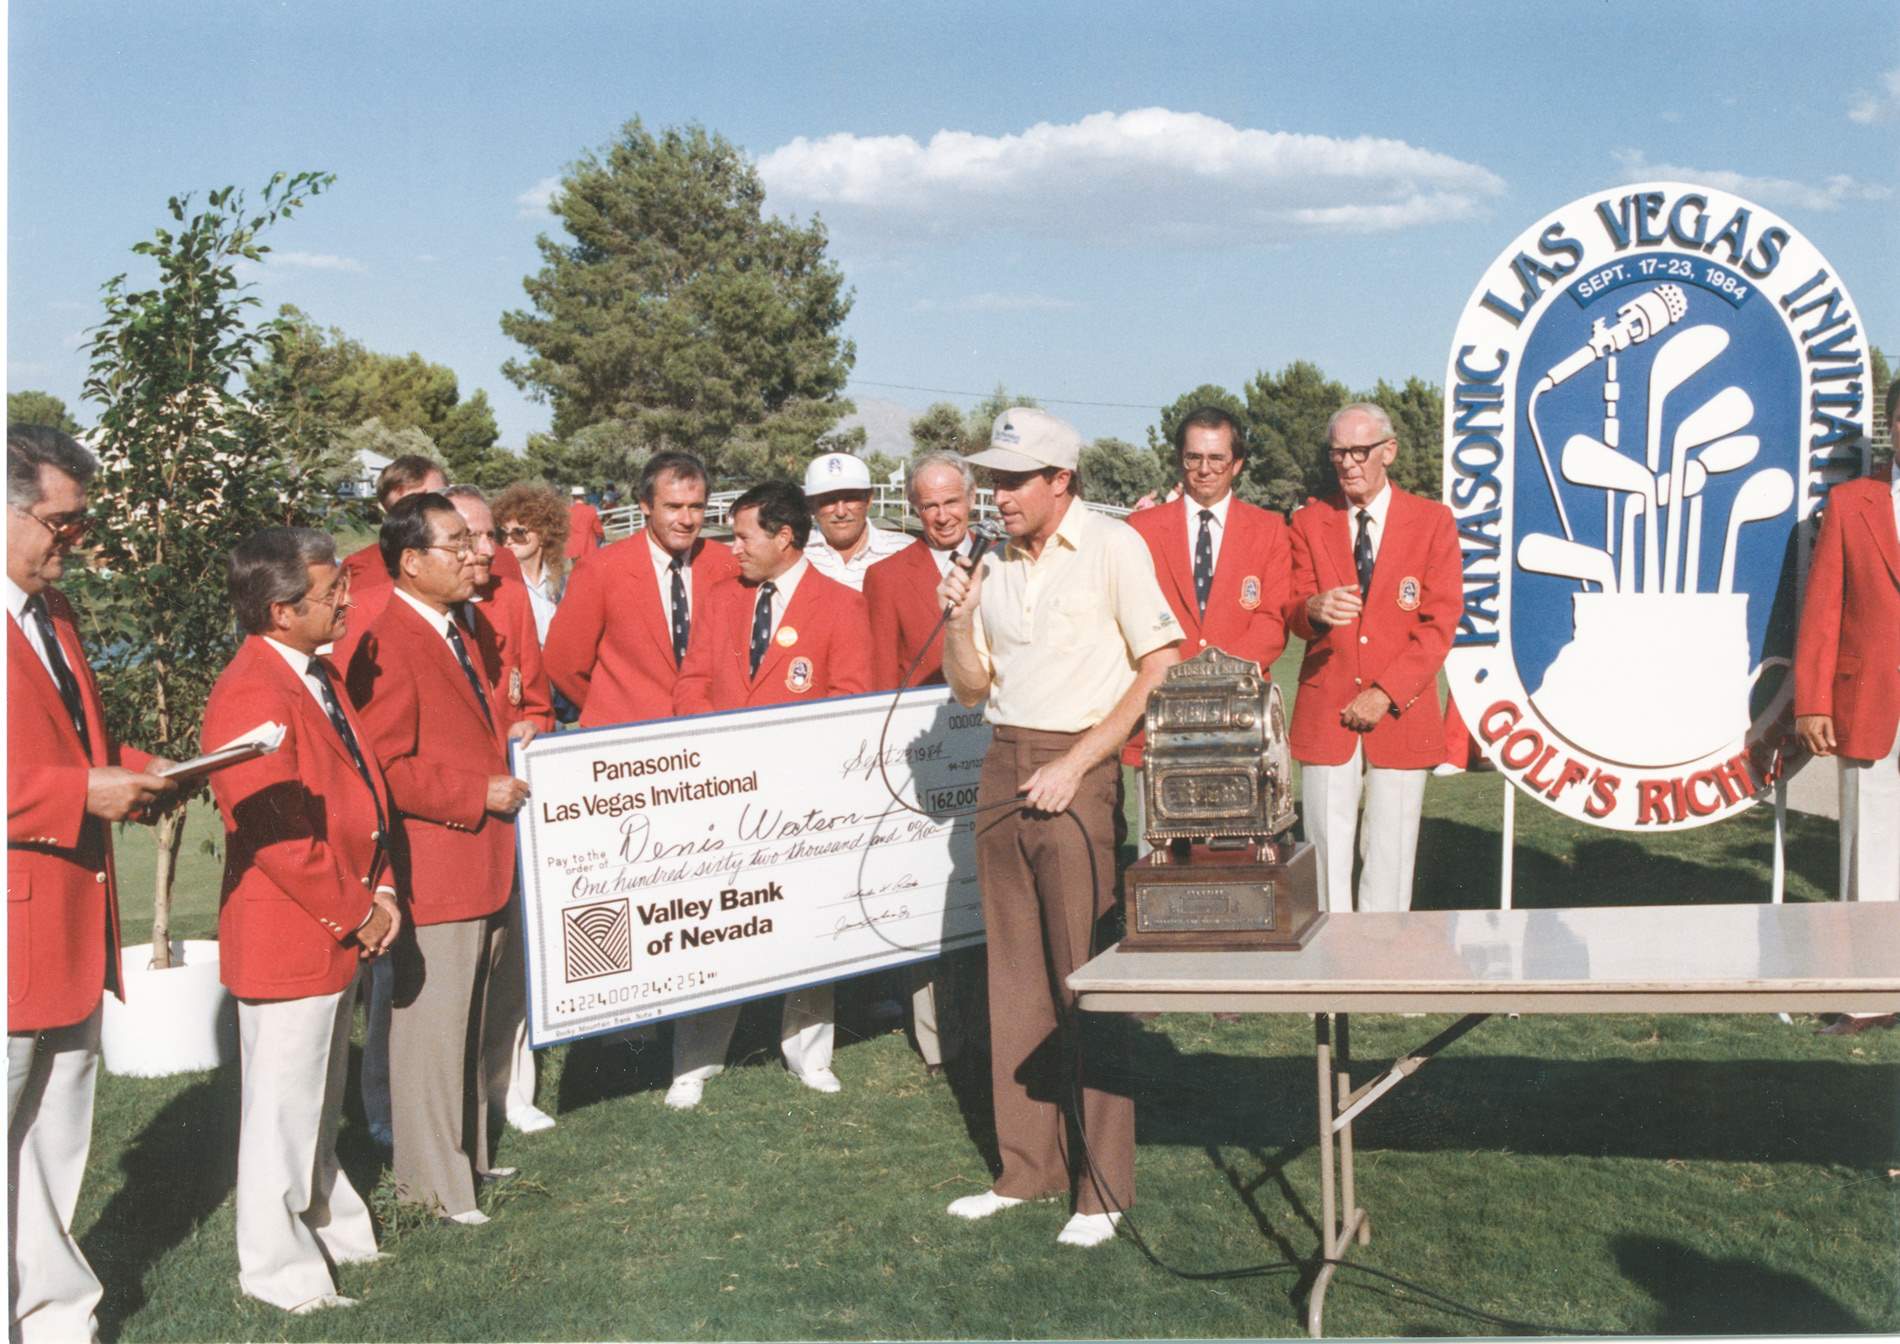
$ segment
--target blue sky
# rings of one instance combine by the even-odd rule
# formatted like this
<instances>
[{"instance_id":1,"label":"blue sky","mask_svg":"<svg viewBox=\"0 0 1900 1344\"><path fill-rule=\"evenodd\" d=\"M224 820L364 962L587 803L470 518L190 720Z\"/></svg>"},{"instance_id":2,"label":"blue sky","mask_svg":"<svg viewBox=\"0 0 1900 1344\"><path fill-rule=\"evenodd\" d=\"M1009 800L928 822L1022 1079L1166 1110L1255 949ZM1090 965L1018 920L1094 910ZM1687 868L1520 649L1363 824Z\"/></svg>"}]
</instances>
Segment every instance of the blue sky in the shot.
<instances>
[{"instance_id":1,"label":"blue sky","mask_svg":"<svg viewBox=\"0 0 1900 1344\"><path fill-rule=\"evenodd\" d=\"M857 301L846 330L858 347L853 396L922 408L939 388L983 393L1000 382L1043 398L1090 434L1140 439L1157 406L1205 380L1236 388L1256 371L1306 357L1355 387L1416 374L1439 382L1459 310L1485 267L1523 227L1570 199L1643 176L1699 178L1781 212L1824 251L1850 286L1876 342L1893 354L1900 339L1900 6L1883 0L1829 3L1307 4L846 4L138 3L14 0L9 10L8 388L43 388L76 403L100 282L133 263L127 249L161 222L167 196L309 167L337 173L337 187L278 233L256 291L269 307L289 301L380 351L420 351L489 393L511 448L548 420L499 370L517 350L498 329L537 262L538 189L637 114L651 127L699 121L759 159L773 209L823 215Z\"/></svg>"}]
</instances>

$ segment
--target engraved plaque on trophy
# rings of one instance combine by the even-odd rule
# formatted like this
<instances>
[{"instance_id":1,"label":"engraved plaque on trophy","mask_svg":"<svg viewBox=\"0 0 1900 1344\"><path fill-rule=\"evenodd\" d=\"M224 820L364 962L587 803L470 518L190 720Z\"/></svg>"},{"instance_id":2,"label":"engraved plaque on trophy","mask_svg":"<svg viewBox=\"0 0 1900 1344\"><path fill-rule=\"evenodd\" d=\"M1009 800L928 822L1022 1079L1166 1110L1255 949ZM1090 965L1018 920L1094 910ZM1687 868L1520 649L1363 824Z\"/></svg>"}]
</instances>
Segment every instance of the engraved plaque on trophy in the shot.
<instances>
[{"instance_id":1,"label":"engraved plaque on trophy","mask_svg":"<svg viewBox=\"0 0 1900 1344\"><path fill-rule=\"evenodd\" d=\"M1147 704L1143 784L1150 852L1124 875L1128 917L1123 947L1133 950L1184 948L1299 948L1325 918L1318 909L1316 864L1311 844L1285 844L1277 838L1293 826L1292 770L1281 692L1256 664L1211 647L1170 670Z\"/></svg>"}]
</instances>

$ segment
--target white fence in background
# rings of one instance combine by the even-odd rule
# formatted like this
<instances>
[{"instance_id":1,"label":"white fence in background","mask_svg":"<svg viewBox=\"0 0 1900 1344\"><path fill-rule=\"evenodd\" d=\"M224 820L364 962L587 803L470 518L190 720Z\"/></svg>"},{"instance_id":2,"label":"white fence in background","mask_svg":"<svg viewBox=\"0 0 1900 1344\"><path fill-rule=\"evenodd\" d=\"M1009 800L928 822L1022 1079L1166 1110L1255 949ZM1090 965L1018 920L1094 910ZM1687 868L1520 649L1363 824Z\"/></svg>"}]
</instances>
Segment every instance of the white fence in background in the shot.
<instances>
[{"instance_id":1,"label":"white fence in background","mask_svg":"<svg viewBox=\"0 0 1900 1344\"><path fill-rule=\"evenodd\" d=\"M885 482L873 485L869 516L885 522L893 522L901 529L910 530L914 521L905 485ZM643 514L637 502L600 512L607 540L617 540L629 536L644 525ZM727 490L709 494L706 521L709 527L729 528L731 505L743 491ZM975 492L974 515L977 519L994 520L997 516L992 491L983 487ZM1116 518L1126 517L1130 509L1115 505L1085 500L1091 510Z\"/></svg>"}]
</instances>

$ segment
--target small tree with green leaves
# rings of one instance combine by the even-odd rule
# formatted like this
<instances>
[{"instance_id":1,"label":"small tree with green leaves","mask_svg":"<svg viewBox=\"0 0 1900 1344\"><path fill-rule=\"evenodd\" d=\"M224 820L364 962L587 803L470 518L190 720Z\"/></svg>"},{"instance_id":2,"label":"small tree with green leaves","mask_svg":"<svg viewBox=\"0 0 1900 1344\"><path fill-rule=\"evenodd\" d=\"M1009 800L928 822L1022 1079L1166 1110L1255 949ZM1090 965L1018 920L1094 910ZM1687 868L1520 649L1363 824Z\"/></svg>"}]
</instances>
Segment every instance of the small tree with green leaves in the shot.
<instances>
[{"instance_id":1,"label":"small tree with green leaves","mask_svg":"<svg viewBox=\"0 0 1900 1344\"><path fill-rule=\"evenodd\" d=\"M237 646L226 593L225 558L238 541L263 526L326 522L333 501L319 478L291 461L274 418L233 391L278 334L274 323L251 324L247 310L257 304L236 275L240 262L261 262L267 250L260 235L331 184L329 175L278 173L264 186L255 209L231 186L211 192L197 211L188 195L167 202L173 224L131 249L157 265L155 285L133 290L122 273L103 286L105 317L93 331L85 396L102 409L91 443L101 465L92 487L92 509L102 522L92 566L72 584L100 678L109 728L116 738L180 760L194 753L208 691ZM170 966L169 914L184 817L176 808L158 820L153 936L155 966Z\"/></svg>"}]
</instances>

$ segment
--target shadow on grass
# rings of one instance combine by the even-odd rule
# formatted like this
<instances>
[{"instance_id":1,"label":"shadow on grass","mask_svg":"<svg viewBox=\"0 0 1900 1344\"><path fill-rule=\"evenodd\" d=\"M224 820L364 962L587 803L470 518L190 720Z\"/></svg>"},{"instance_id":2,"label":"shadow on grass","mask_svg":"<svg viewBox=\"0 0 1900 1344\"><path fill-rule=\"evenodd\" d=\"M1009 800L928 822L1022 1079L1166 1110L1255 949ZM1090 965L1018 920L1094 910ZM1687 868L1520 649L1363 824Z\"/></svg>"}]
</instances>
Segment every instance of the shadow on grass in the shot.
<instances>
[{"instance_id":1,"label":"shadow on grass","mask_svg":"<svg viewBox=\"0 0 1900 1344\"><path fill-rule=\"evenodd\" d=\"M1354 1133L1360 1148L1402 1151L1494 1151L1530 1155L1846 1165L1864 1169L1894 1165L1900 1144L1893 1098L1900 1089L1900 1067L1829 1061L1733 1060L1726 1061L1554 1060L1530 1056L1440 1057L1357 1122ZM1181 1056L1164 1034L1145 1030L1118 1070L1137 1100L1137 1133L1142 1146L1240 1147L1258 1152L1266 1177L1317 1141L1313 1064L1301 1057L1256 1059L1224 1055ZM1385 1060L1363 1060L1354 1069L1355 1083L1368 1082ZM1317 1231L1317 1219L1289 1195L1289 1201Z\"/></svg>"},{"instance_id":2,"label":"shadow on grass","mask_svg":"<svg viewBox=\"0 0 1900 1344\"><path fill-rule=\"evenodd\" d=\"M1522 909L1757 903L1768 898L1769 887L1758 867L1731 861L1728 850L1706 849L1684 858L1660 853L1640 840L1579 825L1566 859L1521 842L1515 853L1513 905ZM1495 831L1440 818L1427 818L1421 823L1413 908L1417 910L1491 909L1498 904L1501 848ZM1823 891L1832 891L1838 883L1838 850L1832 838L1819 827L1790 829L1786 851L1788 867ZM1767 863L1769 841L1764 839L1761 861ZM1672 834L1668 839L1680 846L1684 837Z\"/></svg>"},{"instance_id":3,"label":"shadow on grass","mask_svg":"<svg viewBox=\"0 0 1900 1344\"><path fill-rule=\"evenodd\" d=\"M1662 1335L1712 1334L1730 1336L1793 1333L1807 1335L1865 1332L1872 1328L1822 1290L1798 1275L1768 1269L1756 1261L1736 1259L1718 1260L1677 1242L1627 1235L1613 1239L1613 1251L1623 1275L1653 1297L1660 1311L1648 1329Z\"/></svg>"},{"instance_id":4,"label":"shadow on grass","mask_svg":"<svg viewBox=\"0 0 1900 1344\"><path fill-rule=\"evenodd\" d=\"M237 1068L227 1066L188 1086L157 1112L123 1151L121 1166L125 1179L82 1240L82 1249L106 1288L98 1313L101 1336L116 1339L128 1319L147 1305L142 1280L222 1204L235 1186L239 1077Z\"/></svg>"}]
</instances>

